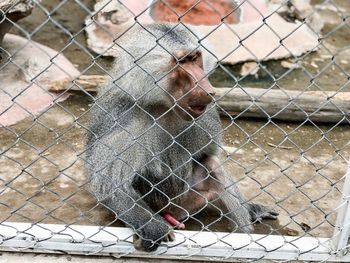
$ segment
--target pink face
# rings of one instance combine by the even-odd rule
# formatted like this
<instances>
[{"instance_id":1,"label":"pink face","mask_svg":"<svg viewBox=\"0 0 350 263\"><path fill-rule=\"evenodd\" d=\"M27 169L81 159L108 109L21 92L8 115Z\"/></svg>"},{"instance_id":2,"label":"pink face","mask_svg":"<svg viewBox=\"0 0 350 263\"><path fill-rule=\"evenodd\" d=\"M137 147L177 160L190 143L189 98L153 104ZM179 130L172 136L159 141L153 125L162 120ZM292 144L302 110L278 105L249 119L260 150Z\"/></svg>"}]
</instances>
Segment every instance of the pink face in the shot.
<instances>
[{"instance_id":1,"label":"pink face","mask_svg":"<svg viewBox=\"0 0 350 263\"><path fill-rule=\"evenodd\" d=\"M175 98L176 102L175 111L183 120L190 121L199 117L205 112L207 105L211 103L215 94L214 90L207 77L203 69L203 59L200 51L196 51L192 53L188 54L184 51L180 51L176 56L175 63L176 67L171 75L171 83L170 94Z\"/></svg>"}]
</instances>

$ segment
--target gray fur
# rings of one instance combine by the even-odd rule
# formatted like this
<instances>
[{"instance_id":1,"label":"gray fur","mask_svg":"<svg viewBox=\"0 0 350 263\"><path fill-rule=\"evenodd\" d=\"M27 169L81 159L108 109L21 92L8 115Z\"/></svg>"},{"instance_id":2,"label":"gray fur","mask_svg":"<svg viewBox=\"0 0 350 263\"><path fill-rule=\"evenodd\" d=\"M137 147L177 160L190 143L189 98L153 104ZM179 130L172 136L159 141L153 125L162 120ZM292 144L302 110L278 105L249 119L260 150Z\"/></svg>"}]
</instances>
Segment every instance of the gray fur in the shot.
<instances>
[{"instance_id":1,"label":"gray fur","mask_svg":"<svg viewBox=\"0 0 350 263\"><path fill-rule=\"evenodd\" d=\"M193 160L199 161L204 155L218 155L220 151L221 137L222 131L218 114L213 104L209 105L205 113L192 122L183 121L171 109L174 103L167 92L169 65L175 51L180 49L193 50L199 47L198 38L182 25L164 24L154 24L143 28L137 24L121 38L117 40L118 55L111 74L114 80L102 89L91 111L90 132L87 139L86 161L93 191L100 202L116 213L118 217L135 230L142 239L141 249L154 250L169 233L169 227L160 215L169 205L173 199L189 190L194 165ZM236 188L232 187L229 191L242 199L233 205L239 215L232 217L237 219L244 213L243 223L250 222L248 208L239 204L244 201ZM212 70L215 64L206 54L204 62L205 72Z\"/></svg>"}]
</instances>

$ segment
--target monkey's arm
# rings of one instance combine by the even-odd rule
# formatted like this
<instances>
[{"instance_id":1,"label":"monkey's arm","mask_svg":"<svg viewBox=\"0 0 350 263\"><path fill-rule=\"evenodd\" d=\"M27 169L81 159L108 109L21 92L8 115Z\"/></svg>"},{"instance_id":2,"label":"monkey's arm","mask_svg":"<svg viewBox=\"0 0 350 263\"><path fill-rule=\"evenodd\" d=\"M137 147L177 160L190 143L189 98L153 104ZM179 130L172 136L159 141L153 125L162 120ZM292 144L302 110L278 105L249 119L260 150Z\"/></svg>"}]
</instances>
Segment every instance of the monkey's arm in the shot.
<instances>
[{"instance_id":1,"label":"monkey's arm","mask_svg":"<svg viewBox=\"0 0 350 263\"><path fill-rule=\"evenodd\" d=\"M125 223L135 231L137 236L134 236L134 244L137 249L148 251L154 251L164 239L165 241L171 233L169 227L162 217L152 211L142 198L142 196L135 191L134 191L130 185L127 191L125 187L117 189L116 191L106 197L102 202L110 209L116 213L117 217Z\"/></svg>"},{"instance_id":2,"label":"monkey's arm","mask_svg":"<svg viewBox=\"0 0 350 263\"><path fill-rule=\"evenodd\" d=\"M135 247L141 250L155 250L163 239L169 237L169 227L162 217L154 213L145 199L147 198L147 192L141 193L134 183L136 177L143 174L141 170L147 163L148 154L146 150L138 144L133 142L127 132L116 131L106 135L88 148L87 156L88 166L90 173L92 188L98 200L116 214L118 218L134 229L138 237L135 241ZM140 185L139 189L146 186Z\"/></svg>"}]
</instances>

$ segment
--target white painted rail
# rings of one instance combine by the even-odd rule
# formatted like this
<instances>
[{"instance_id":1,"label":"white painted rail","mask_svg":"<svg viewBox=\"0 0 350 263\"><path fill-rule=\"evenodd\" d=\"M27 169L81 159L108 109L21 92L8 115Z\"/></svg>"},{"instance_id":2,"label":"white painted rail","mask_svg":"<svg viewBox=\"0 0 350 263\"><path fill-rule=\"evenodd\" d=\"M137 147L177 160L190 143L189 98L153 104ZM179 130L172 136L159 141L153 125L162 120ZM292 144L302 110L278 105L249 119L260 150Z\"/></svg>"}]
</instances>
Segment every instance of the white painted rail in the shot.
<instances>
[{"instance_id":1,"label":"white painted rail","mask_svg":"<svg viewBox=\"0 0 350 263\"><path fill-rule=\"evenodd\" d=\"M259 258L281 260L333 261L350 261L350 256L332 253L331 246L331 239L311 237L298 237L271 235L248 234L215 232L180 231L176 231L176 241L169 243L164 243L157 251L150 254L136 251L131 242L133 232L130 228L114 227L103 227L94 226L41 224L15 223L5 222L0 225L0 235L2 240L0 248L3 250L40 251L56 253L63 251L74 254L95 254L120 256L124 255L133 256L152 257L160 255L171 257L191 259L206 258L216 259Z\"/></svg>"}]
</instances>

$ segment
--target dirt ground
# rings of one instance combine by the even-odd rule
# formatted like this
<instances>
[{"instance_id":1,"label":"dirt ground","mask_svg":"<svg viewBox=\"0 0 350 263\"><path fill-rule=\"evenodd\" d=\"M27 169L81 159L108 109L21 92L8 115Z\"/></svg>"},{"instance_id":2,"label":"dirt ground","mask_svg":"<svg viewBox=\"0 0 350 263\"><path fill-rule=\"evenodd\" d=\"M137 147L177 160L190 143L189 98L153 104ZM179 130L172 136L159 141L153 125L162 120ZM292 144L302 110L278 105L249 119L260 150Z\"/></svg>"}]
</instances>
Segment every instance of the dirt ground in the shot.
<instances>
[{"instance_id":1,"label":"dirt ground","mask_svg":"<svg viewBox=\"0 0 350 263\"><path fill-rule=\"evenodd\" d=\"M327 237L332 235L346 170L346 161L350 156L350 125L302 123L287 123L253 119L223 118L224 144L233 148L234 152L228 157L223 158L229 171L238 181L239 187L248 199L270 205L280 212L279 220L275 222L266 221L262 224L256 226L258 233L268 233L292 235L309 235ZM117 225L114 216L105 208L98 204L89 190L88 181L80 155L84 150L86 113L93 101L92 97L80 94L73 94L67 101L58 104L39 116L35 120L28 118L13 126L0 129L0 221L31 222L68 224ZM326 9L319 12L327 20L323 31L324 39L319 50L302 58L302 68L289 70L280 66L281 61L268 62L263 65L273 74L260 70L257 77L253 76L233 80L223 71L218 71L211 79L216 86L231 86L236 81L243 86L260 87L269 87L274 81L272 75L281 89L335 90L350 91L349 79L350 65L350 30L348 18L348 26L339 27L341 16L335 12ZM20 21L20 27L12 29L12 33L22 34L23 30L30 33L32 39L62 52L85 74L103 74L113 59L100 57L87 49L83 27L87 10L92 10L93 1L73 1L43 0L41 4L50 14L49 20L41 8L36 8L31 16ZM186 223L187 229L202 229L199 220L211 230L228 231L227 222L209 213L202 213L197 219ZM350 2L338 0L334 2L348 13L350 12ZM226 68L237 77L238 66ZM321 1L312 1L316 4Z\"/></svg>"}]
</instances>

